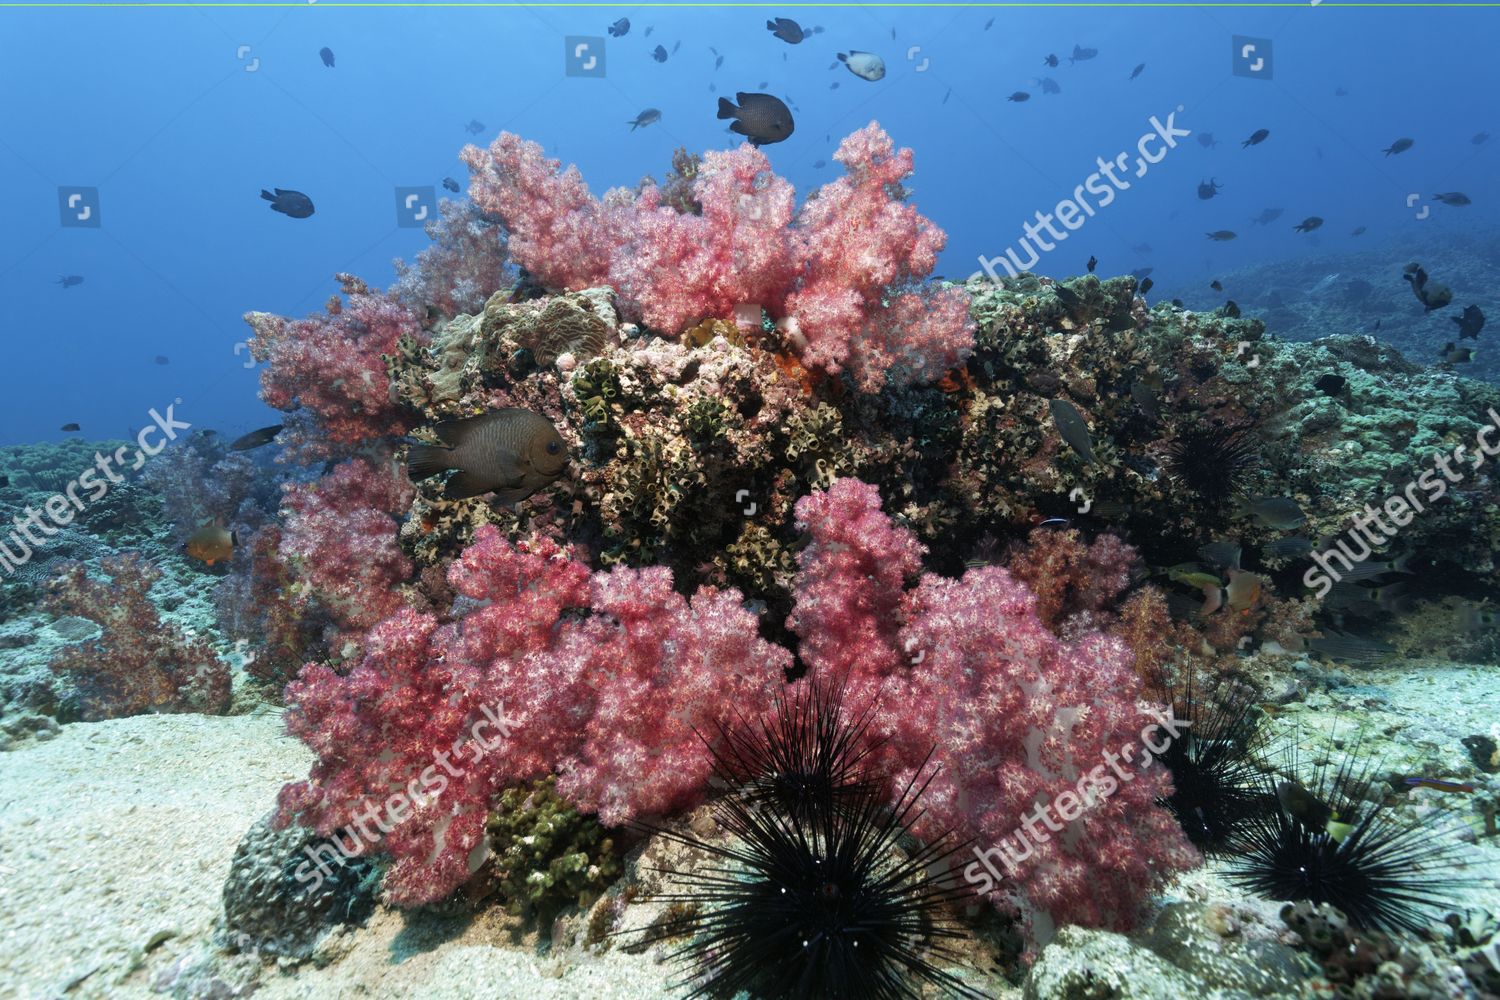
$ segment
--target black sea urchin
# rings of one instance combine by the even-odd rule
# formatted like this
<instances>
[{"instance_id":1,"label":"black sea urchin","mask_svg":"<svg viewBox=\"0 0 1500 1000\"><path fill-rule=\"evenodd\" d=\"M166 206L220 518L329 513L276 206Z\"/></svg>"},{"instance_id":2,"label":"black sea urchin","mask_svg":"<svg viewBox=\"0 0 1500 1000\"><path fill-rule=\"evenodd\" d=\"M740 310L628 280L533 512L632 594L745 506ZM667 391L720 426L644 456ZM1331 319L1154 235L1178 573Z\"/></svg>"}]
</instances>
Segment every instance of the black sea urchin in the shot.
<instances>
[{"instance_id":1,"label":"black sea urchin","mask_svg":"<svg viewBox=\"0 0 1500 1000\"><path fill-rule=\"evenodd\" d=\"M713 856L713 864L695 871L663 871L682 891L654 898L684 905L676 919L657 929L658 936L692 936L672 957L689 969L688 997L730 998L743 991L755 999L836 998L840 1000L890 1000L921 997L920 983L963 997L983 996L934 963L960 961L950 943L964 933L944 923L948 905L969 897L970 891L953 877L947 860L963 847L946 834L925 845L905 846L907 828L922 815L916 803L931 779L909 781L891 806L877 783L859 769L860 756L851 749L863 726L843 724L836 699L811 694L808 701L781 702L776 723L763 728L772 748L760 759L798 762L803 778L781 786L753 783L718 800L713 814L728 838L709 840L665 830L662 835ZM726 767L720 755L719 777L730 782L745 776L742 770ZM821 783L828 774L854 776L852 783L826 788Z\"/></svg>"},{"instance_id":2,"label":"black sea urchin","mask_svg":"<svg viewBox=\"0 0 1500 1000\"><path fill-rule=\"evenodd\" d=\"M1226 503L1240 490L1244 476L1257 457L1255 445L1243 428L1230 427L1220 424L1209 423L1188 426L1179 430L1167 449L1168 470L1172 477L1211 504Z\"/></svg>"},{"instance_id":3,"label":"black sea urchin","mask_svg":"<svg viewBox=\"0 0 1500 1000\"><path fill-rule=\"evenodd\" d=\"M1336 773L1329 775L1325 766L1314 769L1306 782L1265 779L1262 790L1280 803L1248 821L1225 872L1231 881L1269 899L1330 904L1343 912L1354 926L1367 930L1421 932L1441 908L1454 906L1453 894L1475 880L1455 873L1461 861L1461 843L1454 835L1452 813L1442 809L1417 825L1403 821L1388 804L1384 783L1371 779L1372 763L1354 748Z\"/></svg>"},{"instance_id":4,"label":"black sea urchin","mask_svg":"<svg viewBox=\"0 0 1500 1000\"><path fill-rule=\"evenodd\" d=\"M1190 730L1184 739L1174 740L1158 758L1172 774L1174 793L1160 804L1172 812L1194 846L1207 855L1224 854L1250 821L1277 807L1274 798L1266 796L1258 763L1267 740L1258 723L1259 710L1250 690L1222 680L1207 691L1199 690L1189 678L1165 699L1172 707L1174 716L1190 722Z\"/></svg>"}]
</instances>

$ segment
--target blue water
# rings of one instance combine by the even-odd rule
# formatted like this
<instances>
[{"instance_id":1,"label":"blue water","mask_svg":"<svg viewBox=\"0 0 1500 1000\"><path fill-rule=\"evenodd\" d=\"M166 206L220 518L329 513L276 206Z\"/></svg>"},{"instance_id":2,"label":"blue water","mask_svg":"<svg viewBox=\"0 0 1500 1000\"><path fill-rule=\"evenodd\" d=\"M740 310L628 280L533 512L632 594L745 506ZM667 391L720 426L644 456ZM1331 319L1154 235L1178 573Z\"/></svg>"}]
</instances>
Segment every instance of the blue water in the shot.
<instances>
[{"instance_id":1,"label":"blue water","mask_svg":"<svg viewBox=\"0 0 1500 1000\"><path fill-rule=\"evenodd\" d=\"M256 372L244 367L242 314L251 308L295 316L319 309L347 270L380 287L426 243L421 229L397 227L394 187L467 180L456 155L461 145L513 130L579 167L596 193L666 171L674 147L700 150L737 144L714 115L717 96L762 89L793 100L797 133L766 152L802 194L838 174L831 156L841 137L876 118L898 143L916 150L915 204L950 235L938 273L960 278L1019 241L1022 224L1070 195L1104 159L1135 148L1154 115L1192 133L1037 263L1039 273L1079 274L1092 253L1106 276L1152 266L1156 281L1184 281L1259 262L1333 252L1371 241L1495 226L1496 139L1476 147L1472 135L1500 131L1494 11L1341 7L1331 2L1266 9L904 8L754 10L611 8L6 9L0 12L0 184L5 212L0 254L0 323L8 352L2 442L54 439L73 420L91 437L117 436L148 421L147 410L181 399L178 417L231 434L275 419L256 399ZM606 38L604 78L566 77L564 36L599 36L621 15L633 22L625 38ZM65 184L98 187L98 228L61 228L58 189ZM1232 35L1272 40L1271 78L1234 76ZM318 212L298 221L271 212L258 191L277 186L308 192ZM853 48L882 55L888 74L871 84L835 64L835 53ZM781 13L826 30L793 47L771 36L763 22ZM1430 203L1435 191L1465 191L1474 203L1460 210ZM647 106L662 110L661 122L633 132L624 124ZM1294 234L1291 225L1311 214L1328 220L1317 235ZM1194 189L1211 176L1224 186L1216 199L1199 201ZM1248 221L1269 205L1286 209L1268 228ZM1074 44L1098 48L1097 59L1068 65ZM1380 152L1403 135L1416 144L1398 157ZM1208 243L1205 231L1233 229L1234 243ZM1260 127L1272 135L1249 150L1239 143ZM1053 78L1062 93L1048 96L1033 79ZM54 284L65 273L86 278L73 289ZM682 44L663 65L648 53ZM1196 140L1206 130L1221 142L1206 150ZM472 118L486 125L476 138L462 128ZM332 70L318 59L324 45L336 54Z\"/></svg>"}]
</instances>

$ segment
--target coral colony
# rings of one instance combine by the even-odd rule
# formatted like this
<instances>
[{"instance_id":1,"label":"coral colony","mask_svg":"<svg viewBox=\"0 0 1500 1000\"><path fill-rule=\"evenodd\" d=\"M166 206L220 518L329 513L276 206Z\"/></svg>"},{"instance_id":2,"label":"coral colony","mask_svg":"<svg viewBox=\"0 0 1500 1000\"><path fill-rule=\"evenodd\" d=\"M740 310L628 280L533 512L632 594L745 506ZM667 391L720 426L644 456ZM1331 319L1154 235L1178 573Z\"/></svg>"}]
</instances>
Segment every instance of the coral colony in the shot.
<instances>
[{"instance_id":1,"label":"coral colony","mask_svg":"<svg viewBox=\"0 0 1500 1000\"><path fill-rule=\"evenodd\" d=\"M1354 841L1331 842L1327 823L1285 815L1263 757L1254 686L1238 669L1246 645L1360 661L1370 649L1334 641L1296 584L1312 539L1334 536L1402 455L1375 435L1358 458L1309 450L1278 421L1287 411L1335 428L1345 411L1306 383L1325 370L1409 396L1428 393L1428 374L1360 368L1357 347L1268 344L1259 321L1146 306L1133 279L931 278L945 234L906 200L914 157L872 122L839 144L843 176L801 198L756 147L675 156L667 179L593 196L580 175L513 134L465 151L472 201L444 205L431 244L387 294L341 274L342 293L308 319L249 313L264 400L286 414L262 439L305 467L260 514L247 485L222 501L239 546L218 596L225 627L254 638L253 676L284 701L286 728L314 754L310 774L283 787L266 838L287 845L287 873L324 903L378 888L386 904L411 908L495 892L518 914L594 906L595 945L618 939L636 892L616 887L630 850L665 839L701 847L712 868L673 862L672 911L647 938L676 938L696 995L915 996L922 984L969 996L972 957L957 944L1000 920L1028 962L1062 925L1131 930L1177 873L1228 856L1252 890L1313 905L1353 899L1355 925L1409 925L1451 885L1406 870L1451 859L1419 848L1394 809L1371 814ZM110 587L71 568L51 586L53 607L97 622L103 634L52 665L77 682L82 717L227 708L228 670L209 648L154 619L151 568L124 558L106 565ZM451 447L456 421L511 409L554 438L568 465L505 499L445 489L485 453ZM1474 528L1473 510L1496 497L1484 480L1406 523L1398 545L1441 555L1493 584L1496 527ZM1454 408L1409 434L1473 438L1486 395L1445 380ZM1301 891L1285 860L1329 856L1345 867L1338 884ZM206 449L186 479L211 466L236 483L236 462ZM1368 574L1343 585L1345 599L1375 601ZM407 451L421 447L424 476L408 476ZM1365 891L1346 888L1364 870L1384 880Z\"/></svg>"}]
</instances>

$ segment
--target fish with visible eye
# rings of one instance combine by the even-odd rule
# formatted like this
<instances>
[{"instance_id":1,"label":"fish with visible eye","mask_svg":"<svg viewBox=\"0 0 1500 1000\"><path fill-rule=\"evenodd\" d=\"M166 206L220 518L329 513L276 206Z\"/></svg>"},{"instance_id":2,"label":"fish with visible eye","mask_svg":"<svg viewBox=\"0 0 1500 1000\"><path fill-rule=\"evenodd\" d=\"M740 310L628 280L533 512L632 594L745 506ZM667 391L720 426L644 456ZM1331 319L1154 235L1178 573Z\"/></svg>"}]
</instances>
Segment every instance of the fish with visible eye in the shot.
<instances>
[{"instance_id":1,"label":"fish with visible eye","mask_svg":"<svg viewBox=\"0 0 1500 1000\"><path fill-rule=\"evenodd\" d=\"M1403 779L1404 784L1414 787L1424 787L1447 792L1465 794L1472 794L1475 790L1475 786L1468 783L1450 781L1432 778L1411 776Z\"/></svg>"},{"instance_id":2,"label":"fish with visible eye","mask_svg":"<svg viewBox=\"0 0 1500 1000\"><path fill-rule=\"evenodd\" d=\"M272 442L283 429L283 425L277 424L252 431L238 438L229 445L229 450L238 452L256 449Z\"/></svg>"},{"instance_id":3,"label":"fish with visible eye","mask_svg":"<svg viewBox=\"0 0 1500 1000\"><path fill-rule=\"evenodd\" d=\"M217 523L210 523L202 526L192 533L182 547L182 551L189 556L202 562L211 567L217 562L230 560L238 543L237 533Z\"/></svg>"},{"instance_id":4,"label":"fish with visible eye","mask_svg":"<svg viewBox=\"0 0 1500 1000\"><path fill-rule=\"evenodd\" d=\"M552 423L544 416L531 410L512 407L436 425L433 429L442 445L411 444L407 457L408 476L414 481L448 473L443 494L449 500L467 499L492 492L501 503L516 504L561 478L568 462L568 448Z\"/></svg>"},{"instance_id":5,"label":"fish with visible eye","mask_svg":"<svg viewBox=\"0 0 1500 1000\"><path fill-rule=\"evenodd\" d=\"M783 101L770 94L740 92L735 95L738 106L721 96L718 100L717 119L734 119L729 131L746 137L754 147L783 141L794 133L795 125L791 111Z\"/></svg>"},{"instance_id":6,"label":"fish with visible eye","mask_svg":"<svg viewBox=\"0 0 1500 1000\"><path fill-rule=\"evenodd\" d=\"M856 50L852 50L847 53L838 53L837 57L851 73L869 82L875 82L884 78L886 70L883 60L877 55Z\"/></svg>"}]
</instances>

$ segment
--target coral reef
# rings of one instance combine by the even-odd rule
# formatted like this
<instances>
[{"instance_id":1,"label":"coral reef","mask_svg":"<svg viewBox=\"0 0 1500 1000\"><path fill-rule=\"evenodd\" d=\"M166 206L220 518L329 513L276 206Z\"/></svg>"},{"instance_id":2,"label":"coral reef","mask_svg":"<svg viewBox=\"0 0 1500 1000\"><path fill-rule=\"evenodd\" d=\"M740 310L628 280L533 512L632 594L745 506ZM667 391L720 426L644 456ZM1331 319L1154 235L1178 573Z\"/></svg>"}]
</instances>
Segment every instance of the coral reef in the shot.
<instances>
[{"instance_id":1,"label":"coral reef","mask_svg":"<svg viewBox=\"0 0 1500 1000\"><path fill-rule=\"evenodd\" d=\"M506 222L513 258L547 285L573 291L608 283L620 294L627 315L671 336L702 319L731 319L737 307L758 306L786 324L786 339L805 365L833 374L847 369L863 391L933 380L965 358L972 344L967 297L959 288L918 291L914 285L932 271L946 237L905 202L901 184L912 172L912 151L897 149L875 122L844 140L835 156L849 176L824 186L797 210L791 184L773 174L765 154L747 144L729 152L710 151L692 165L690 206L650 182L635 193L615 188L601 202L593 198L576 169L545 158L540 146L503 132L487 150L467 146L462 156L473 173L469 192L478 206Z\"/></svg>"},{"instance_id":2,"label":"coral reef","mask_svg":"<svg viewBox=\"0 0 1500 1000\"><path fill-rule=\"evenodd\" d=\"M1025 906L1032 920L1044 912L1056 923L1125 927L1134 923L1143 895L1173 872L1199 862L1170 815L1155 805L1171 788L1161 768L1103 782L1100 776L1114 749L1141 751L1139 732L1153 720L1138 704L1140 689L1131 653L1120 640L1092 631L1066 643L1044 628L1031 593L1002 568L977 567L958 581L926 574L908 591L905 580L919 569L921 548L910 533L891 525L872 486L840 479L828 491L799 500L797 518L812 540L799 557L801 576L789 627L801 638L800 656L815 677L842 686L852 712L873 712L870 734L899 781L908 780L930 753L940 770L928 789L927 814L914 828L919 835L953 829L985 850L1018 837L1023 845L1008 855L1016 870L1014 883L984 875L985 889L997 903ZM1028 809L1054 805L1074 832L1054 839L1022 820Z\"/></svg>"},{"instance_id":3,"label":"coral reef","mask_svg":"<svg viewBox=\"0 0 1500 1000\"><path fill-rule=\"evenodd\" d=\"M321 664L309 665L288 688L288 728L318 754L310 779L283 789L278 823L298 817L324 836L380 812L393 818L373 839L396 859L385 882L391 899L405 904L439 900L466 879L495 795L519 782L558 772L559 794L608 825L685 808L701 794L710 770L710 754L696 735L737 711L754 712L767 706L790 661L786 653L756 638L754 620L735 592L700 588L690 601L673 591L668 570L620 568L594 575L550 541L518 546L505 541L493 526L484 526L448 573L448 582L471 610L451 622L403 608L368 632L364 658L344 676ZM502 753L478 730L488 725L507 735Z\"/></svg>"},{"instance_id":4,"label":"coral reef","mask_svg":"<svg viewBox=\"0 0 1500 1000\"><path fill-rule=\"evenodd\" d=\"M541 926L550 926L550 915L568 905L586 906L623 872L623 865L612 837L594 818L582 816L555 793L556 776L549 775L542 779L502 791L486 829L493 868L500 890L513 912L534 912Z\"/></svg>"},{"instance_id":5,"label":"coral reef","mask_svg":"<svg viewBox=\"0 0 1500 1000\"><path fill-rule=\"evenodd\" d=\"M401 336L421 337L418 319L398 301L372 290L353 275L339 274L338 278L347 301L332 297L323 315L295 321L263 312L249 312L244 318L255 333L249 343L252 358L269 364L261 375L261 398L269 405L296 415L300 420L291 420L279 440L285 450L307 460L329 458L370 439L401 434L407 429L400 410L390 401L382 355L393 353Z\"/></svg>"},{"instance_id":6,"label":"coral reef","mask_svg":"<svg viewBox=\"0 0 1500 1000\"><path fill-rule=\"evenodd\" d=\"M218 936L231 951L300 962L312 957L321 938L338 925L362 923L374 909L379 868L367 858L337 858L337 863L324 862L323 870L313 872L311 857L338 856L333 848L299 827L276 831L268 814L252 826L236 848L222 892L222 913Z\"/></svg>"},{"instance_id":7,"label":"coral reef","mask_svg":"<svg viewBox=\"0 0 1500 1000\"><path fill-rule=\"evenodd\" d=\"M178 628L162 621L148 593L162 573L135 553L103 558L99 566L108 583L90 576L84 563L69 563L49 582L43 608L51 614L77 616L99 624L102 635L66 649L49 663L53 671L70 679L79 718L89 721L153 712L224 712L232 695L229 668L206 642L188 637Z\"/></svg>"},{"instance_id":8,"label":"coral reef","mask_svg":"<svg viewBox=\"0 0 1500 1000\"><path fill-rule=\"evenodd\" d=\"M398 260L395 265L397 278L389 290L390 294L421 317L451 317L480 310L490 296L511 282L513 275L508 263L504 232L496 221L489 218L473 203L442 199L438 206L438 217L427 223L424 231L434 243L420 252L411 265Z\"/></svg>"}]
</instances>

